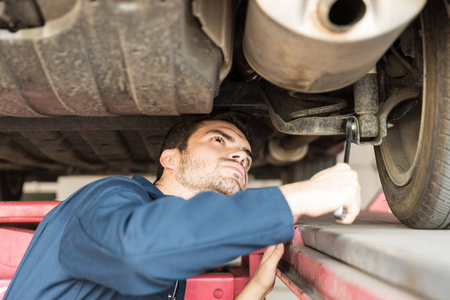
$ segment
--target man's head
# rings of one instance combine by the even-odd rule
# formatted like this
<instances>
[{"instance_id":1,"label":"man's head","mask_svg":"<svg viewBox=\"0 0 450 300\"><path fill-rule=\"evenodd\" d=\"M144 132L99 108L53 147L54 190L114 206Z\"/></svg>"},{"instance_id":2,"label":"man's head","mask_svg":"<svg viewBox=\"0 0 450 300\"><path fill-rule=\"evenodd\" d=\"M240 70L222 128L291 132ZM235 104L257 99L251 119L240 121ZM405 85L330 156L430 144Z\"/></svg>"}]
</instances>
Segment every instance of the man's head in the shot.
<instances>
[{"instance_id":1,"label":"man's head","mask_svg":"<svg viewBox=\"0 0 450 300\"><path fill-rule=\"evenodd\" d=\"M160 180L164 171L175 179L176 183L196 192L211 190L229 195L246 188L248 178L247 173L251 163L251 150L247 129L239 119L233 113L221 113L198 120L188 120L175 125L168 133L162 147L156 181Z\"/></svg>"}]
</instances>

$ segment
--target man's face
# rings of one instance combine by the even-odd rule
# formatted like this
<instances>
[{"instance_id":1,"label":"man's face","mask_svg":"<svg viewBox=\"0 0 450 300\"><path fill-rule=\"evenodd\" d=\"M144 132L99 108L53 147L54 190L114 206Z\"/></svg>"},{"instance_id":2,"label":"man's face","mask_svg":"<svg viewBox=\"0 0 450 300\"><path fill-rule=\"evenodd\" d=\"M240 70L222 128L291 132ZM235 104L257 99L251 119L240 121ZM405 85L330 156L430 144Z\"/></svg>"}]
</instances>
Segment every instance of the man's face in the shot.
<instances>
[{"instance_id":1,"label":"man's face","mask_svg":"<svg viewBox=\"0 0 450 300\"><path fill-rule=\"evenodd\" d=\"M243 133L230 123L222 121L204 121L188 140L187 150L181 153L179 166L174 170L176 180L183 185L196 193L204 191L215 191L227 195L231 195L246 188L248 181L248 171L252 162L250 146Z\"/></svg>"}]
</instances>

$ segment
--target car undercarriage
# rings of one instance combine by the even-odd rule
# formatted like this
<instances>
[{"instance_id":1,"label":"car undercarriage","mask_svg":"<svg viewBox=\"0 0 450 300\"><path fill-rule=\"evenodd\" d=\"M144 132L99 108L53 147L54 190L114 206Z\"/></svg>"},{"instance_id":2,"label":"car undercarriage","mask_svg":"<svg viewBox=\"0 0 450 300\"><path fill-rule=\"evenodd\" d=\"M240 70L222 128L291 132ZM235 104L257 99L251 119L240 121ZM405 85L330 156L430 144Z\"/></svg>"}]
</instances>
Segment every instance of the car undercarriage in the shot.
<instances>
[{"instance_id":1,"label":"car undercarriage","mask_svg":"<svg viewBox=\"0 0 450 300\"><path fill-rule=\"evenodd\" d=\"M314 0L302 1L146 0L59 0L0 0L0 148L1 192L3 200L18 200L23 180L54 180L57 176L71 174L120 174L155 172L162 140L170 127L183 118L193 118L216 111L233 110L245 118L255 138L253 174L258 178L281 177L287 182L307 179L317 171L334 164L336 155L343 149L348 119L354 124L355 144L374 145L381 182L392 211L407 226L421 228L446 228L450 222L450 194L444 181L450 174L447 167L450 125L446 124L449 112L449 9L447 1L432 1Z\"/></svg>"}]
</instances>

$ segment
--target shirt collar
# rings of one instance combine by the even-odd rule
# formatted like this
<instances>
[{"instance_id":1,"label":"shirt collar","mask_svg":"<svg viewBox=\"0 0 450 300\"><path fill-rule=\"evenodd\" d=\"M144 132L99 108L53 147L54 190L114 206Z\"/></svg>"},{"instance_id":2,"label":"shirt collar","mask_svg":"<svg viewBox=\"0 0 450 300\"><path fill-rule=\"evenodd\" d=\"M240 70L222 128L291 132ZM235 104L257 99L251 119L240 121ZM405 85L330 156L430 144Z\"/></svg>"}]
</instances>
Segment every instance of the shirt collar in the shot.
<instances>
[{"instance_id":1,"label":"shirt collar","mask_svg":"<svg viewBox=\"0 0 450 300\"><path fill-rule=\"evenodd\" d=\"M135 174L131 179L137 182L145 189L147 193L151 195L153 199L157 199L163 197L164 195L162 192L149 181L146 178L139 174Z\"/></svg>"}]
</instances>

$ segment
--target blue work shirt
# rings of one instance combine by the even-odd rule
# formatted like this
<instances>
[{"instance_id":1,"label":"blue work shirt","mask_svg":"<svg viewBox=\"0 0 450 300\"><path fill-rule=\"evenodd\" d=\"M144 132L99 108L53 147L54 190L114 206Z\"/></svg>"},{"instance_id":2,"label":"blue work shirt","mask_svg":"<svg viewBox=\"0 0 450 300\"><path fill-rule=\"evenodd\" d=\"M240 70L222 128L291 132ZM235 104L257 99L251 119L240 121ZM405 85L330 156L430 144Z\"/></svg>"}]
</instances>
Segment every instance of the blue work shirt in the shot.
<instances>
[{"instance_id":1,"label":"blue work shirt","mask_svg":"<svg viewBox=\"0 0 450 300\"><path fill-rule=\"evenodd\" d=\"M289 208L279 188L249 189L228 197L215 192L203 192L188 200L163 194L152 184L140 175L135 175L132 179L123 177L110 177L96 181L82 188L47 214L40 224L5 295L5 300L90 299L168 299L168 295L173 293L175 283L179 280L179 286L176 295L177 300L184 299L185 279L226 263L239 256L248 254L266 246L290 240L293 235L293 219Z\"/></svg>"}]
</instances>

